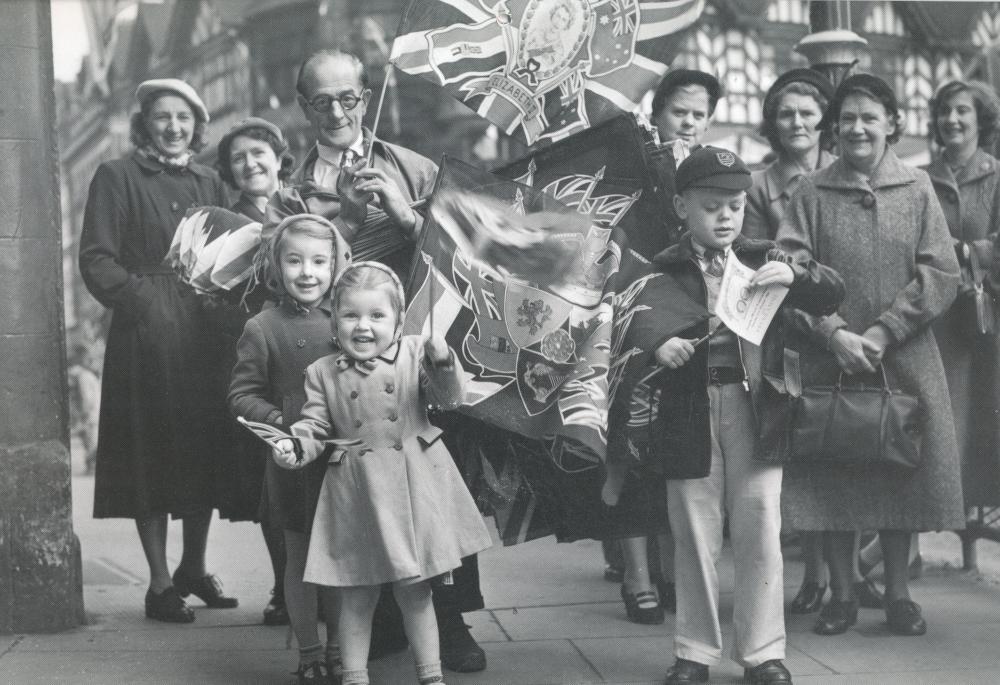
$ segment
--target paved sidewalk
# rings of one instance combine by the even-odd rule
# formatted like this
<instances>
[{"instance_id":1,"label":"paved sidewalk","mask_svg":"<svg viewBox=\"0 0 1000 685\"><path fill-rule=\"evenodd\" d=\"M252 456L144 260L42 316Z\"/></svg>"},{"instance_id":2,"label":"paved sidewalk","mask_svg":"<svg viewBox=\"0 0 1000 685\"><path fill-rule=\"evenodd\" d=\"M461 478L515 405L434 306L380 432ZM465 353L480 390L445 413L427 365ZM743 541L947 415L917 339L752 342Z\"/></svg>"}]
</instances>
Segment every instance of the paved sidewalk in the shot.
<instances>
[{"instance_id":1,"label":"paved sidewalk","mask_svg":"<svg viewBox=\"0 0 1000 685\"><path fill-rule=\"evenodd\" d=\"M251 524L213 523L209 564L242 603L235 611L206 610L195 600L197 622L182 627L144 619L145 566L132 522L91 519L92 478L74 478L76 529L83 547L85 604L91 624L59 635L0 635L0 683L291 683L297 654L286 648L287 630L258 625L273 580L258 527ZM616 586L603 581L600 545L590 541L559 546L551 538L511 548L495 547L481 556L482 581L488 609L466 616L489 659L488 671L471 675L447 674L449 684L659 683L671 662L672 617L662 626L641 626L626 622ZM788 663L797 683L1000 683L1000 586L995 579L958 572L960 549L955 535L924 536L925 577L913 584L914 598L923 605L930 628L926 637L902 638L886 633L881 612L862 610L857 627L841 637L823 638L810 633L813 617L790 617ZM405 652L372 664L373 683L414 683L411 656ZM722 612L727 628L731 627L731 564L724 563ZM739 683L742 671L731 662L712 669L712 682ZM793 595L801 575L801 563L786 561L786 594ZM180 525L171 523L169 554L171 565L179 560ZM995 556L994 548L984 547L980 559Z\"/></svg>"}]
</instances>

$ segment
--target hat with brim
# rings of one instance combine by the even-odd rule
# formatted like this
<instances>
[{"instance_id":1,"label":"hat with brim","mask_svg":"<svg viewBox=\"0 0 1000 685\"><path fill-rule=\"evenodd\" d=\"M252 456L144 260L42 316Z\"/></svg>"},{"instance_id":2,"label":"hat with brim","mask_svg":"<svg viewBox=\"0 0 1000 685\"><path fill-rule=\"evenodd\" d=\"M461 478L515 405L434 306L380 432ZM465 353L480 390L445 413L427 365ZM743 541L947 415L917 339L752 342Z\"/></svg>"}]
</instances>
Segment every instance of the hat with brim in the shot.
<instances>
[{"instance_id":1,"label":"hat with brim","mask_svg":"<svg viewBox=\"0 0 1000 685\"><path fill-rule=\"evenodd\" d=\"M687 85L700 85L706 89L709 99L710 109L714 112L715 106L722 95L722 86L718 79L710 73L698 70L684 69L669 70L658 85L654 97L654 102L660 105L654 109L661 108L667 97L677 89Z\"/></svg>"},{"instance_id":2,"label":"hat with brim","mask_svg":"<svg viewBox=\"0 0 1000 685\"><path fill-rule=\"evenodd\" d=\"M275 137L281 146L280 150L274 151L278 153L288 149L288 146L279 127L268 120L258 117L248 117L235 123L219 142L218 147L220 151L229 147L234 139L239 135L253 129L262 129L267 131Z\"/></svg>"},{"instance_id":3,"label":"hat with brim","mask_svg":"<svg viewBox=\"0 0 1000 685\"><path fill-rule=\"evenodd\" d=\"M203 122L208 123L210 119L207 108L195 91L189 84L179 79L170 78L153 79L142 82L137 88L135 95L137 101L141 103L155 94L165 92L176 94L186 100L194 112Z\"/></svg>"},{"instance_id":4,"label":"hat with brim","mask_svg":"<svg viewBox=\"0 0 1000 685\"><path fill-rule=\"evenodd\" d=\"M839 120L840 110L843 102L850 93L861 91L870 94L885 107L891 117L899 113L899 107L896 95L891 86L884 80L874 75L866 73L857 73L844 79L837 88L826 112L817 125L817 129L823 130L830 129Z\"/></svg>"},{"instance_id":5,"label":"hat with brim","mask_svg":"<svg viewBox=\"0 0 1000 685\"><path fill-rule=\"evenodd\" d=\"M694 150L678 167L675 177L675 189L678 194L691 189L714 189L730 191L746 191L752 186L752 179L750 170L739 156L728 150L712 146L702 146Z\"/></svg>"},{"instance_id":6,"label":"hat with brim","mask_svg":"<svg viewBox=\"0 0 1000 685\"><path fill-rule=\"evenodd\" d=\"M796 68L785 72L778 77L768 90L764 100L763 110L767 112L771 100L777 96L785 86L791 83L805 83L814 87L829 104L834 97L835 91L833 83L822 73L812 68Z\"/></svg>"}]
</instances>

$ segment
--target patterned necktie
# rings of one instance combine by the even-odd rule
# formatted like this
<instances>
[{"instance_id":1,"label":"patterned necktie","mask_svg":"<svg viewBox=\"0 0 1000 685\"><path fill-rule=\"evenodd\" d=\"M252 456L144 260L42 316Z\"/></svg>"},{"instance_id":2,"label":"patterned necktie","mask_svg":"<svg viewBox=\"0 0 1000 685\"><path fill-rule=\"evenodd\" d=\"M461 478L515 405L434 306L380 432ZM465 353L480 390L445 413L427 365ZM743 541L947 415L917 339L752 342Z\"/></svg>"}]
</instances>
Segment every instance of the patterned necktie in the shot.
<instances>
[{"instance_id":1,"label":"patterned necktie","mask_svg":"<svg viewBox=\"0 0 1000 685\"><path fill-rule=\"evenodd\" d=\"M715 277L722 277L725 269L726 254L721 250L711 248L707 248L704 252L703 259L706 264L705 273Z\"/></svg>"}]
</instances>

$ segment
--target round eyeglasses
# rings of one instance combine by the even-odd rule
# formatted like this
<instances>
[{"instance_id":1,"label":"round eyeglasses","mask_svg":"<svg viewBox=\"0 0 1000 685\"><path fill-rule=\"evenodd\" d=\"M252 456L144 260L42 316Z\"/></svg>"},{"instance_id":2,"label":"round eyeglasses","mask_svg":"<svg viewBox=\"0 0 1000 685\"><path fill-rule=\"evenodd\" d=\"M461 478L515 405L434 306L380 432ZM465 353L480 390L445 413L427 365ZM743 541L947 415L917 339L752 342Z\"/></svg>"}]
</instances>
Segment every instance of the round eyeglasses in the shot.
<instances>
[{"instance_id":1,"label":"round eyeglasses","mask_svg":"<svg viewBox=\"0 0 1000 685\"><path fill-rule=\"evenodd\" d=\"M349 92L338 96L323 94L316 95L312 100L308 101L311 108L318 113L327 113L331 111L334 102L337 102L345 112L353 110L362 100L364 96L359 96Z\"/></svg>"}]
</instances>

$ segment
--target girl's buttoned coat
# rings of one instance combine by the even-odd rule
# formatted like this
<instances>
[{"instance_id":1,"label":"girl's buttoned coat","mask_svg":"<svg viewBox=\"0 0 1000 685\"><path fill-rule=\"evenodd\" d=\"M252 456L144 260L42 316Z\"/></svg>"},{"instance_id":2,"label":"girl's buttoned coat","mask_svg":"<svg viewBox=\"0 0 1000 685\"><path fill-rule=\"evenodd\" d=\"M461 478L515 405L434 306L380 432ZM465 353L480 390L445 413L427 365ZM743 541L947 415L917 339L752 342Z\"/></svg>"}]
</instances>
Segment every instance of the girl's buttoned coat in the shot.
<instances>
[{"instance_id":1,"label":"girl's buttoned coat","mask_svg":"<svg viewBox=\"0 0 1000 685\"><path fill-rule=\"evenodd\" d=\"M864 530L895 529L920 531L963 528L964 522L958 454L946 379L931 323L949 308L958 290L958 265L945 219L926 172L905 166L888 147L878 168L870 180L857 178L843 158L802 180L778 231L778 244L796 259L812 258L840 272L847 294L836 313L815 322L811 345L803 342L802 384L807 385L832 385L840 369L827 347L830 335L841 326L860 335L876 322L884 325L893 340L883 359L892 385L919 397L923 421L922 464L912 473L885 466L831 466L792 462L786 467L783 491L783 523L795 530Z\"/></svg>"},{"instance_id":2,"label":"girl's buttoned coat","mask_svg":"<svg viewBox=\"0 0 1000 685\"><path fill-rule=\"evenodd\" d=\"M442 430L430 424L427 415L428 402L454 410L462 400L461 368L453 357L450 369L436 368L424 363L423 344L418 336L406 336L376 359L370 372L363 373L354 363L337 363L343 355L329 355L307 368L302 419L293 426L294 435L324 440L337 438L336 448L304 440L304 457L328 463L314 522L304 579L321 585L340 586L378 585L386 582L427 580L462 565L461 559L491 546L490 535L470 494L441 437Z\"/></svg>"},{"instance_id":3,"label":"girl's buttoned coat","mask_svg":"<svg viewBox=\"0 0 1000 685\"><path fill-rule=\"evenodd\" d=\"M79 264L85 284L99 302L112 310L105 355L94 503L95 517L143 518L164 512L179 516L211 510L217 499L213 471L217 423L225 417L224 390L211 384L212 372L218 363L215 346L205 343L205 313L194 291L181 283L163 262L178 223L190 207L227 204L223 184L212 170L193 163L182 169L171 168L137 153L101 164L91 182L80 241Z\"/></svg>"},{"instance_id":4,"label":"girl's buttoned coat","mask_svg":"<svg viewBox=\"0 0 1000 685\"><path fill-rule=\"evenodd\" d=\"M949 311L934 323L934 327L948 382L962 466L963 495L966 506L995 506L1000 504L1000 335L981 336L973 333L974 315L969 284L972 280L968 265L963 264L963 281L958 298ZM994 263L994 245L1000 223L1000 162L980 148L956 175L942 159L935 160L927 169L956 245L966 244L975 251L984 272L989 275L998 265ZM994 277L992 291L996 296L996 281Z\"/></svg>"},{"instance_id":5,"label":"girl's buttoned coat","mask_svg":"<svg viewBox=\"0 0 1000 685\"><path fill-rule=\"evenodd\" d=\"M305 402L304 375L308 366L333 351L331 324L332 314L330 300L326 299L315 307L305 308L289 297L285 297L278 306L266 308L247 322L236 348L236 361L229 386L228 404L232 415L269 424L287 430L299 419ZM255 438L250 452L242 455L247 463L263 457L263 489L259 484L256 493L261 519L282 529L309 534L326 467L316 462L299 471L282 470L271 458L271 450ZM245 429L239 427L240 432L250 435Z\"/></svg>"}]
</instances>

